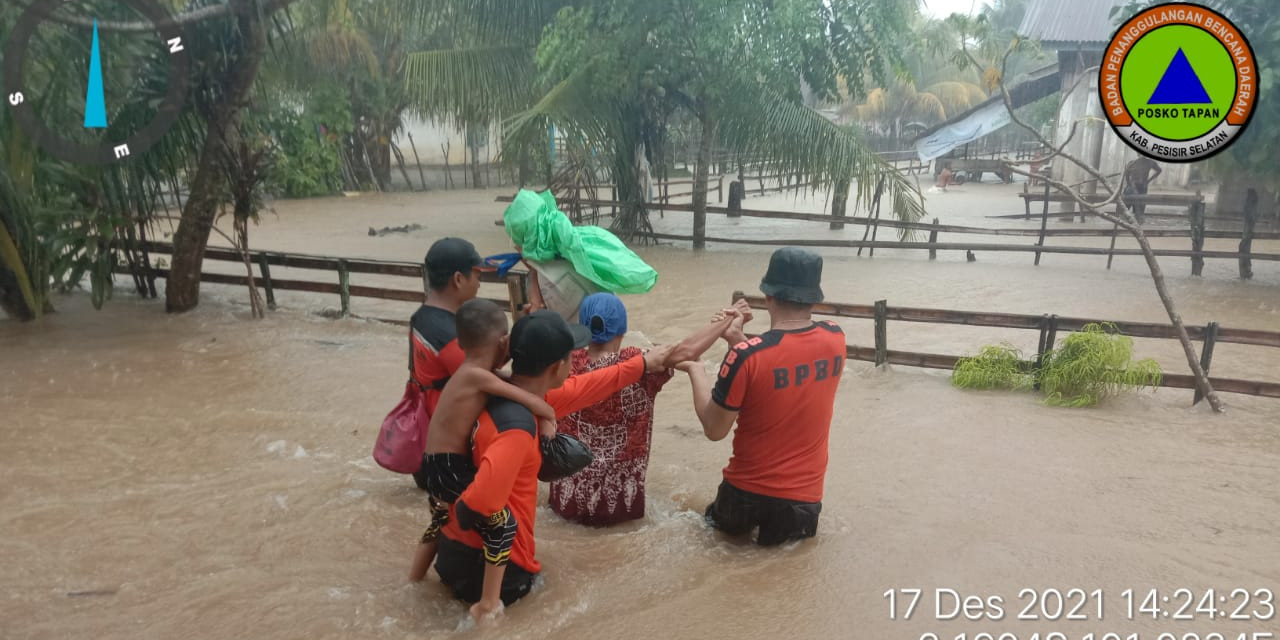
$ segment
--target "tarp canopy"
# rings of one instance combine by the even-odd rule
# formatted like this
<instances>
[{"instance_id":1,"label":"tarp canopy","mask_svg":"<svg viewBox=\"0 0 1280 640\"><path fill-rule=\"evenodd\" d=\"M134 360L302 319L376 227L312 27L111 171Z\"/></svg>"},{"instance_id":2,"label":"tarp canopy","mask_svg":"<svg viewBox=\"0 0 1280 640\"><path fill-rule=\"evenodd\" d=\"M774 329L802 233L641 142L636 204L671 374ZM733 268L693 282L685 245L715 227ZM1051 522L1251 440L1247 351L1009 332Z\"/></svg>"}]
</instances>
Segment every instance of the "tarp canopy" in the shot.
<instances>
[{"instance_id":1,"label":"tarp canopy","mask_svg":"<svg viewBox=\"0 0 1280 640\"><path fill-rule=\"evenodd\" d=\"M916 140L916 148L921 161L929 161L941 156L958 147L972 142L992 133L1009 124L1011 120L1001 95L997 94L982 103L955 117L924 131ZM1026 80L1008 88L1015 109L1039 100L1061 89L1061 77L1056 63L1031 72Z\"/></svg>"}]
</instances>

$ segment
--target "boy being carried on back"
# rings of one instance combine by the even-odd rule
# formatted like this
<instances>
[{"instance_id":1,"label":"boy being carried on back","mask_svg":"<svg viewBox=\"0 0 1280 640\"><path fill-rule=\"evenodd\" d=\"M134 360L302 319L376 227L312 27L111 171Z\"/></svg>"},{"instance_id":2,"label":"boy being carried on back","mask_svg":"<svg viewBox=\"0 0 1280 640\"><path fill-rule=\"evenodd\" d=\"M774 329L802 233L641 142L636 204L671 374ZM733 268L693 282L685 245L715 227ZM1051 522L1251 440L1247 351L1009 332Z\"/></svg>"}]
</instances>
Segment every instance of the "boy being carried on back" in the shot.
<instances>
[{"instance_id":1,"label":"boy being carried on back","mask_svg":"<svg viewBox=\"0 0 1280 640\"><path fill-rule=\"evenodd\" d=\"M456 501L475 476L476 467L472 459L470 439L472 430L490 395L503 397L525 406L538 418L540 435L545 438L555 437L555 412L544 399L508 383L493 372L508 362L508 325L505 313L496 303L482 299L474 299L462 304L456 315L457 339L466 359L445 386L428 429L423 467L431 502L432 522L423 535L410 572L410 581L422 580L435 557L438 532L448 520L449 505ZM493 583L500 586L504 566L508 559L516 523L508 509L494 514L484 514L487 518L478 531L485 541L484 553L488 566L485 583L488 588L490 570L495 572Z\"/></svg>"}]
</instances>

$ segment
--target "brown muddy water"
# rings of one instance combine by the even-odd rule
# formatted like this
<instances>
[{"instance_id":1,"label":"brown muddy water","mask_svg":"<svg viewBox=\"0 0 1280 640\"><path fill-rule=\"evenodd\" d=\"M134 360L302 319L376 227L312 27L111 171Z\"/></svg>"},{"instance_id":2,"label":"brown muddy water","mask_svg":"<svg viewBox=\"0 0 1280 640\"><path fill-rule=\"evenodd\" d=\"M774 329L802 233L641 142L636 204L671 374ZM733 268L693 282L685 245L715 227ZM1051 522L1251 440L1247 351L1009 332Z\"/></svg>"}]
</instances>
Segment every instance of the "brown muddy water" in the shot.
<instances>
[{"instance_id":1,"label":"brown muddy water","mask_svg":"<svg viewBox=\"0 0 1280 640\"><path fill-rule=\"evenodd\" d=\"M368 455L376 429L404 387L405 329L360 319L327 320L314 312L338 306L336 297L280 293L281 310L250 322L241 288L206 285L202 308L184 316L166 316L162 304L122 293L98 313L79 295L58 300L60 312L35 325L0 325L0 638L795 638L903 639L977 632L1100 634L1278 631L1277 621L1129 621L1121 594L1124 589L1280 589L1280 401L1225 395L1230 413L1213 417L1180 389L1130 395L1084 411L1045 407L1031 394L968 392L950 387L945 372L851 364L838 396L822 524L815 540L770 551L734 544L706 530L698 514L714 494L730 445L705 441L693 416L687 380L680 376L659 396L645 520L605 531L565 524L546 508L539 513L539 555L546 567L543 584L492 628L466 629L464 606L450 600L433 573L425 584L407 585L404 576L426 513L424 497L408 479L379 469ZM1121 257L1110 272L1100 257L1046 256L1038 269L1029 254L939 256L878 251L875 259L829 250L824 285L829 301L1068 315L1161 322L1164 315L1139 259ZM419 260L435 237L463 234L489 255L507 250L494 190L283 202L253 232L254 247L342 256ZM755 291L769 250L718 246L698 255L676 245L638 249L662 274L653 293L627 298L635 343L676 341L699 325L737 289ZM1165 259L1171 286L1188 323L1280 330L1280 268L1258 263L1252 283L1234 280L1234 262L1209 261L1204 278L1190 278L1187 260ZM890 348L961 354L1002 339L1033 350L1035 332L897 323L889 326ZM1107 609L1101 621L1017 621L1020 589L1103 589ZM928 202L945 224L1033 225L982 218L1021 207L1007 186L967 185ZM1280 381L1280 349L1219 345L1214 374ZM939 588L1006 601L1003 620L935 620L933 591ZM711 217L711 234L827 238L825 227ZM913 620L890 620L886 589L926 589ZM1181 373L1180 352L1173 343L1139 340L1136 353ZM414 306L355 299L353 311L364 316L407 318ZM748 207L820 211L823 203L785 196L748 199ZM426 228L403 236L369 237L366 229L414 223ZM853 344L872 343L870 322L842 321ZM671 213L655 222L660 229L687 232L688 215ZM411 279L355 277L354 283L413 287ZM1279 243L1261 242L1254 250L1277 252Z\"/></svg>"}]
</instances>

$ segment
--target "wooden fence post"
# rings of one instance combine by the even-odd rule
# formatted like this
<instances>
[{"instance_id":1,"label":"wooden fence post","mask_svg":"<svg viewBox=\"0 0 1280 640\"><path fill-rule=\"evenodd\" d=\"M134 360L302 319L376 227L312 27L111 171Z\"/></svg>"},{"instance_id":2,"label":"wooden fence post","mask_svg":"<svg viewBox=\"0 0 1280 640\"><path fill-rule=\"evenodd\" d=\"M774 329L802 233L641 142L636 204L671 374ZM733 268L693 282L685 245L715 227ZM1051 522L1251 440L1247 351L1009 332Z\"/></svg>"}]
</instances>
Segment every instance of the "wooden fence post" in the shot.
<instances>
[{"instance_id":1,"label":"wooden fence post","mask_svg":"<svg viewBox=\"0 0 1280 640\"><path fill-rule=\"evenodd\" d=\"M728 204L727 208L728 210L727 217L732 218L741 217L742 202L744 195L744 183L740 181L732 181L729 187Z\"/></svg>"},{"instance_id":2,"label":"wooden fence post","mask_svg":"<svg viewBox=\"0 0 1280 640\"><path fill-rule=\"evenodd\" d=\"M929 241L930 244L936 244L938 239L938 233L939 219L935 217L932 224L934 228L930 230ZM935 260L937 256L937 249L932 246L929 250L929 260Z\"/></svg>"},{"instance_id":3,"label":"wooden fence post","mask_svg":"<svg viewBox=\"0 0 1280 640\"><path fill-rule=\"evenodd\" d=\"M724 188L724 181L725 177L722 171L718 181L717 193L718 197L718 202L724 202L725 197Z\"/></svg>"},{"instance_id":4,"label":"wooden fence post","mask_svg":"<svg viewBox=\"0 0 1280 640\"><path fill-rule=\"evenodd\" d=\"M1200 363L1202 368L1207 376L1208 375L1219 330L1219 324L1215 322L1210 322L1205 328L1203 345ZM1197 389L1194 395L1193 406L1199 403L1203 398L1201 392Z\"/></svg>"},{"instance_id":5,"label":"wooden fence post","mask_svg":"<svg viewBox=\"0 0 1280 640\"><path fill-rule=\"evenodd\" d=\"M1037 246L1044 246L1045 236L1047 228L1047 219L1049 211L1050 184L1046 179L1044 189L1044 203L1042 215L1042 222L1039 235L1037 242ZM1041 259L1041 252L1037 251L1035 254L1034 265L1039 266Z\"/></svg>"},{"instance_id":6,"label":"wooden fence post","mask_svg":"<svg viewBox=\"0 0 1280 640\"><path fill-rule=\"evenodd\" d=\"M1205 206L1203 201L1192 206L1191 225L1192 252L1197 252L1202 251L1204 247L1204 240L1205 222L1204 218ZM1193 276L1201 276L1204 263L1204 256L1197 255L1193 255L1191 259L1191 270Z\"/></svg>"},{"instance_id":7,"label":"wooden fence post","mask_svg":"<svg viewBox=\"0 0 1280 640\"><path fill-rule=\"evenodd\" d=\"M1043 357L1047 350L1046 346L1050 324L1050 317L1046 314L1041 316L1039 323L1039 333L1037 351L1033 364L1032 372L1033 378L1033 390L1040 391L1040 383L1038 373L1043 363Z\"/></svg>"},{"instance_id":8,"label":"wooden fence post","mask_svg":"<svg viewBox=\"0 0 1280 640\"><path fill-rule=\"evenodd\" d=\"M610 199L612 203L617 203L617 198L616 185L610 185ZM610 204L610 213L611 217L616 215L616 204ZM642 196L642 200L645 198Z\"/></svg>"},{"instance_id":9,"label":"wooden fence post","mask_svg":"<svg viewBox=\"0 0 1280 640\"><path fill-rule=\"evenodd\" d=\"M874 335L875 343L875 365L878 366L887 363L887 300L879 300L874 303L875 325Z\"/></svg>"},{"instance_id":10,"label":"wooden fence post","mask_svg":"<svg viewBox=\"0 0 1280 640\"><path fill-rule=\"evenodd\" d=\"M261 277L265 290L268 309L275 311L276 307L276 303L274 295L274 290L269 267L267 253L258 253L258 259Z\"/></svg>"},{"instance_id":11,"label":"wooden fence post","mask_svg":"<svg viewBox=\"0 0 1280 640\"><path fill-rule=\"evenodd\" d=\"M1244 210L1244 225L1238 250L1239 255L1239 270L1240 278L1247 280L1253 277L1251 265L1251 250L1255 226L1258 219L1258 197L1255 189L1250 188L1247 192Z\"/></svg>"},{"instance_id":12,"label":"wooden fence post","mask_svg":"<svg viewBox=\"0 0 1280 640\"><path fill-rule=\"evenodd\" d=\"M516 273L508 273L506 277L508 292L509 305L513 323L524 315L525 306L528 302L526 276Z\"/></svg>"},{"instance_id":13,"label":"wooden fence post","mask_svg":"<svg viewBox=\"0 0 1280 640\"><path fill-rule=\"evenodd\" d=\"M1111 269L1114 256L1114 252L1118 231L1118 221L1122 215L1121 210L1122 204L1118 201L1116 204L1115 216L1118 220L1113 225L1108 252L1107 270Z\"/></svg>"},{"instance_id":14,"label":"wooden fence post","mask_svg":"<svg viewBox=\"0 0 1280 640\"><path fill-rule=\"evenodd\" d=\"M1034 389L1040 391L1039 371L1043 366L1045 356L1054 349L1056 342L1056 336L1058 325L1058 316L1054 315L1050 315L1043 319L1041 329L1042 335L1035 363L1035 370L1032 374L1035 376Z\"/></svg>"},{"instance_id":15,"label":"wooden fence post","mask_svg":"<svg viewBox=\"0 0 1280 640\"><path fill-rule=\"evenodd\" d=\"M344 317L350 314L350 294L349 285L350 276L349 269L346 260L340 260L338 265L339 283L341 303L341 312Z\"/></svg>"}]
</instances>

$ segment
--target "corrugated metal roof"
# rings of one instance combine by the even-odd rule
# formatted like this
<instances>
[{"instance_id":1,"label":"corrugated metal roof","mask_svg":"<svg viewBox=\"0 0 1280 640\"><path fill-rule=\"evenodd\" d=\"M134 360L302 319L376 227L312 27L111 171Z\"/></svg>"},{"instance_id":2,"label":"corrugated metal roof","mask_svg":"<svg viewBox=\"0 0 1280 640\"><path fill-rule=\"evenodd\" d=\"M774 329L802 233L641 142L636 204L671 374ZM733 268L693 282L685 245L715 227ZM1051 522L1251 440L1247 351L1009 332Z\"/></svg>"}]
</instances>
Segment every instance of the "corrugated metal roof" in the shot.
<instances>
[{"instance_id":1,"label":"corrugated metal roof","mask_svg":"<svg viewBox=\"0 0 1280 640\"><path fill-rule=\"evenodd\" d=\"M1097 44L1101 49L1118 27L1110 15L1113 7L1125 0L1031 0L1018 33L1023 36L1038 40L1048 48L1056 44Z\"/></svg>"}]
</instances>

